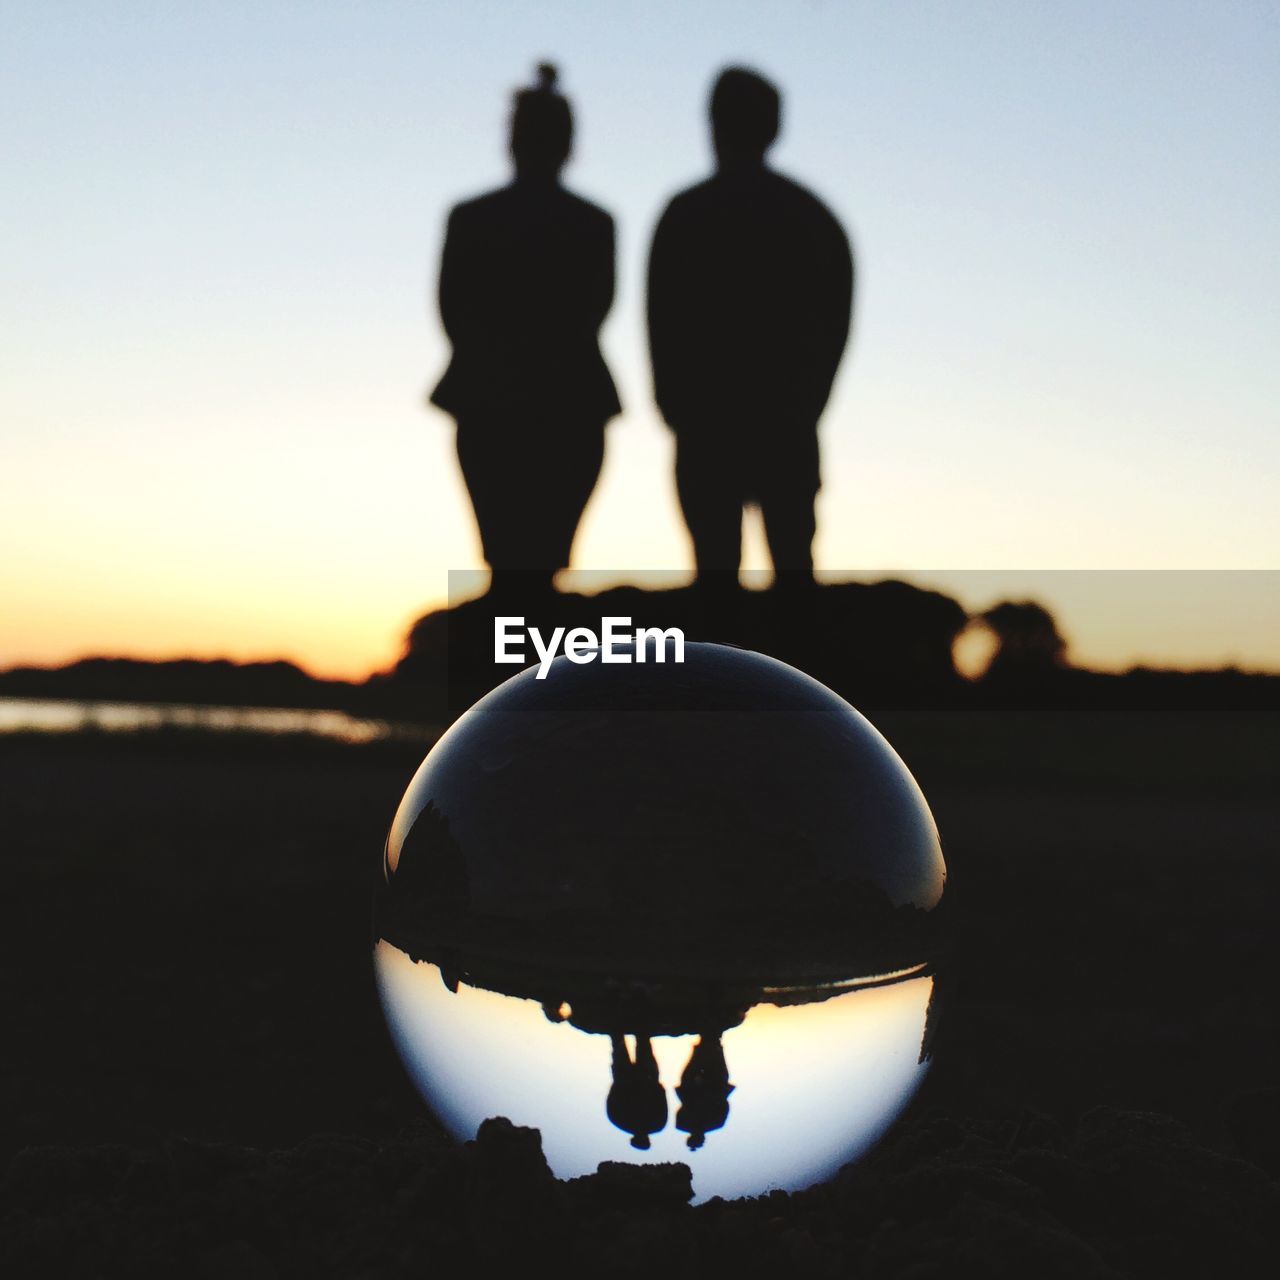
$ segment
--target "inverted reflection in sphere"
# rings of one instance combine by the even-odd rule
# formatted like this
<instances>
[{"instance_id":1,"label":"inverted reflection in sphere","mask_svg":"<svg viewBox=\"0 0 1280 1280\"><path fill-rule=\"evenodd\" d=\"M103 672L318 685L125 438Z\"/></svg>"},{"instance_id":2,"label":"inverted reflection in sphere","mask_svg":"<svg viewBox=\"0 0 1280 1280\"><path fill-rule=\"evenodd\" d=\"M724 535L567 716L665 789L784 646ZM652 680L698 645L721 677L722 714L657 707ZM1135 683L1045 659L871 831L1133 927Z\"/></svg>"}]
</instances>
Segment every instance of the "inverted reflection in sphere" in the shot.
<instances>
[{"instance_id":1,"label":"inverted reflection in sphere","mask_svg":"<svg viewBox=\"0 0 1280 1280\"><path fill-rule=\"evenodd\" d=\"M808 1186L862 1153L892 1121L920 1082L931 1045L930 1011L945 872L934 823L918 786L883 737L844 700L800 672L759 654L689 642L683 664L578 665L558 658L543 681L527 670L482 699L445 734L418 770L392 823L377 900L375 961L383 1003L397 1048L423 1096L457 1138L473 1138L480 1121L495 1114L540 1129L549 1164L562 1178L592 1171L601 1160L687 1161L698 1199Z\"/></svg>"}]
</instances>

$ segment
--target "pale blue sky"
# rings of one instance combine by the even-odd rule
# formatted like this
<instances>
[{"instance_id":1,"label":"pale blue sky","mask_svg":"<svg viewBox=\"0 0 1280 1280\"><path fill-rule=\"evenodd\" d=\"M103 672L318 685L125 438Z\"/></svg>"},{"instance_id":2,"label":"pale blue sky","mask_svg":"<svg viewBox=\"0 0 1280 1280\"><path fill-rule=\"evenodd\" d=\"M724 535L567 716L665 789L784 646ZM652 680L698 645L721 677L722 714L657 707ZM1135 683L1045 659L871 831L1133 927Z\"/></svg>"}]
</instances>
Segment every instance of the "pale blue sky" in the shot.
<instances>
[{"instance_id":1,"label":"pale blue sky","mask_svg":"<svg viewBox=\"0 0 1280 1280\"><path fill-rule=\"evenodd\" d=\"M566 181L615 211L620 227L619 295L605 338L626 406L575 559L593 569L673 569L689 563L670 485L670 442L651 410L641 320L645 240L666 196L707 169L704 96L718 66L741 60L777 78L787 97L777 165L822 193L851 229L861 270L855 341L827 417L819 561L829 572L957 569L1277 567L1280 544L1280 306L1280 11L1275 4L505 3L46 3L0 4L0 138L9 177L0 203L4 341L0 470L0 664L98 651L294 654L322 670L361 671L392 656L407 621L479 557L444 420L421 404L446 355L431 301L442 216L451 202L502 181L508 96L541 57L556 59L579 118L579 144Z\"/></svg>"}]
</instances>

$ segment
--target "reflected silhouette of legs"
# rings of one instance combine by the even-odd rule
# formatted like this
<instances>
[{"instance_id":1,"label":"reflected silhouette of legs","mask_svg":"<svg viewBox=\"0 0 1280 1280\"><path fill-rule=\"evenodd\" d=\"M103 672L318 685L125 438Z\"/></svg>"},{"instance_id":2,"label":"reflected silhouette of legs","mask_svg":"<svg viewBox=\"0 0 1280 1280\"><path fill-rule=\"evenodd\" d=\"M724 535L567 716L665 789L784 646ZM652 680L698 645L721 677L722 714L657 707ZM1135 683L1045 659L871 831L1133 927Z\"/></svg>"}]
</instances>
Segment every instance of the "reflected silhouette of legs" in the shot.
<instances>
[{"instance_id":1,"label":"reflected silhouette of legs","mask_svg":"<svg viewBox=\"0 0 1280 1280\"><path fill-rule=\"evenodd\" d=\"M636 1056L633 1062L622 1034L615 1034L611 1037L613 1083L608 1096L606 1107L608 1118L618 1128L632 1134L631 1145L640 1151L650 1148L650 1136L664 1129L668 1116L668 1105L665 1091L659 1079L658 1067L650 1038L636 1034Z\"/></svg>"},{"instance_id":2,"label":"reflected silhouette of legs","mask_svg":"<svg viewBox=\"0 0 1280 1280\"><path fill-rule=\"evenodd\" d=\"M729 1096L734 1087L731 1083L719 1033L703 1033L695 1046L676 1091L681 1103L676 1119L676 1128L688 1134L687 1145L690 1150L698 1149L704 1144L707 1133L720 1128L726 1123L729 1112Z\"/></svg>"}]
</instances>

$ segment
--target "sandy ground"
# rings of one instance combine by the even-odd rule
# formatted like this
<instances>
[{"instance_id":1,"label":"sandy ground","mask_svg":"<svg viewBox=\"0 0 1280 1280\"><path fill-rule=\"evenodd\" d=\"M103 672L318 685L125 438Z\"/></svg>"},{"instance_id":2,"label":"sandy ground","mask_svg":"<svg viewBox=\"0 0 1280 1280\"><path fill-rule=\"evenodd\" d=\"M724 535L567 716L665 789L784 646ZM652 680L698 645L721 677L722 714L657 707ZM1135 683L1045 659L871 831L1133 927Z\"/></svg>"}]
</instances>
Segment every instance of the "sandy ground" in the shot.
<instances>
[{"instance_id":1,"label":"sandy ground","mask_svg":"<svg viewBox=\"0 0 1280 1280\"><path fill-rule=\"evenodd\" d=\"M962 712L886 716L881 725L922 782L939 822L960 909L958 959L932 1077L883 1150L828 1189L770 1202L684 1209L677 1182L550 1184L519 1134L456 1151L434 1129L396 1062L375 1000L368 954L371 883L387 824L422 749L175 734L0 738L0 947L6 1048L0 1068L3 1158L10 1162L0 1240L31 1274L416 1275L431 1257L503 1261L490 1217L505 1214L534 1237L558 1222L565 1268L600 1269L609 1232L635 1236L624 1266L611 1246L608 1268L628 1275L662 1255L660 1240L682 1239L681 1265L809 1274L946 1275L945 1260L972 1255L975 1274L1198 1274L1213 1259L1240 1275L1275 1246L1279 1055L1273 978L1280 837L1280 728L1274 715ZM369 1201L363 1216L323 1208Z\"/></svg>"}]
</instances>

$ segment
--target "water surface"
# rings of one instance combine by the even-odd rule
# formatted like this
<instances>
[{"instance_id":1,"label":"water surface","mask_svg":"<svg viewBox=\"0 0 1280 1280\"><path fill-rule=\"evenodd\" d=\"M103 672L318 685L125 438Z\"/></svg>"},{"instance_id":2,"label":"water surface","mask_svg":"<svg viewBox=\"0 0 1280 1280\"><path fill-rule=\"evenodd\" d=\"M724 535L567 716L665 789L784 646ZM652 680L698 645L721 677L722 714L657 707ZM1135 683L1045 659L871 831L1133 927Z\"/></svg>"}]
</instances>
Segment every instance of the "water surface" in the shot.
<instances>
[{"instance_id":1,"label":"water surface","mask_svg":"<svg viewBox=\"0 0 1280 1280\"><path fill-rule=\"evenodd\" d=\"M83 731L130 732L168 728L272 734L305 734L351 742L367 742L391 737L422 736L422 730L334 710L108 701L0 697L0 733L30 731L58 733Z\"/></svg>"}]
</instances>

